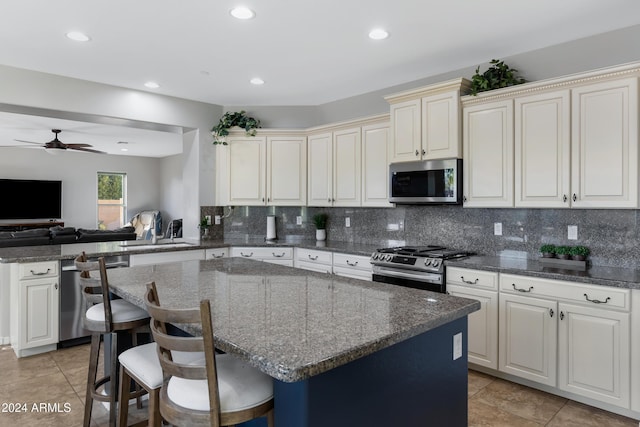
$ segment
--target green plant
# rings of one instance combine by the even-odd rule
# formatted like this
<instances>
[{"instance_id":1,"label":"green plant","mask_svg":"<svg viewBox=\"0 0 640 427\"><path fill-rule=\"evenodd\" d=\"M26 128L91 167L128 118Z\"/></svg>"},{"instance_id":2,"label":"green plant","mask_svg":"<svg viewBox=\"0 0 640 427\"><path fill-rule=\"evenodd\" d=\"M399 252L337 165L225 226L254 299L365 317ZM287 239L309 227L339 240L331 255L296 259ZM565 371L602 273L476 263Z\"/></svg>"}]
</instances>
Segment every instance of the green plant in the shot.
<instances>
[{"instance_id":1,"label":"green plant","mask_svg":"<svg viewBox=\"0 0 640 427\"><path fill-rule=\"evenodd\" d=\"M472 79L471 84L471 94L475 96L479 92L487 91L525 83L524 79L516 76L517 71L519 70L511 68L502 61L495 59L490 61L491 65L484 73L480 74L480 66L478 66Z\"/></svg>"},{"instance_id":2,"label":"green plant","mask_svg":"<svg viewBox=\"0 0 640 427\"><path fill-rule=\"evenodd\" d=\"M201 218L199 225L200 228L204 228L209 226L210 225L206 217L202 217L204 218Z\"/></svg>"},{"instance_id":3,"label":"green plant","mask_svg":"<svg viewBox=\"0 0 640 427\"><path fill-rule=\"evenodd\" d=\"M328 218L328 214L327 214L323 212L322 213L318 213L314 215L313 214L312 220L316 228L316 229L323 230L321 229L326 229L326 226Z\"/></svg>"},{"instance_id":4,"label":"green plant","mask_svg":"<svg viewBox=\"0 0 640 427\"><path fill-rule=\"evenodd\" d=\"M213 145L217 144L228 145L225 139L225 137L229 135L229 129L235 126L242 128L245 130L247 136L255 136L257 131L261 126L260 120L246 116L246 112L243 110L239 112L227 112L221 117L219 123L211 129L211 133L214 138Z\"/></svg>"},{"instance_id":5,"label":"green plant","mask_svg":"<svg viewBox=\"0 0 640 427\"><path fill-rule=\"evenodd\" d=\"M555 253L559 255L569 255L570 253L571 248L568 246L557 246L555 249Z\"/></svg>"},{"instance_id":6,"label":"green plant","mask_svg":"<svg viewBox=\"0 0 640 427\"><path fill-rule=\"evenodd\" d=\"M556 252L556 246L552 244L545 244L540 247L540 252L543 253L555 254Z\"/></svg>"},{"instance_id":7,"label":"green plant","mask_svg":"<svg viewBox=\"0 0 640 427\"><path fill-rule=\"evenodd\" d=\"M583 246L575 246L570 248L570 255L575 256L581 256L586 257L590 254L590 250L587 248Z\"/></svg>"}]
</instances>

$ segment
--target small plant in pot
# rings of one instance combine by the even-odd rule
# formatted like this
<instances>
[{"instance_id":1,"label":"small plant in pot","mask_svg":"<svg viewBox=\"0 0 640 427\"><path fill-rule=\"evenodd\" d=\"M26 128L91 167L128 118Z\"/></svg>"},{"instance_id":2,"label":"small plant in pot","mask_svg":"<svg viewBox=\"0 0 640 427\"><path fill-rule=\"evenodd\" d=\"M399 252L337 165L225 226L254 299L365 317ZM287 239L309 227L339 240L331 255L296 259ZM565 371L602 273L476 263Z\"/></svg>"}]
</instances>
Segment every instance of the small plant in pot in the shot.
<instances>
[{"instance_id":1,"label":"small plant in pot","mask_svg":"<svg viewBox=\"0 0 640 427\"><path fill-rule=\"evenodd\" d=\"M326 226L328 218L328 214L322 212L316 214L311 218L316 228L316 240L323 241L326 239Z\"/></svg>"},{"instance_id":2,"label":"small plant in pot","mask_svg":"<svg viewBox=\"0 0 640 427\"><path fill-rule=\"evenodd\" d=\"M555 252L558 258L561 259L569 259L570 257L570 252L571 248L568 246L557 246Z\"/></svg>"},{"instance_id":3,"label":"small plant in pot","mask_svg":"<svg viewBox=\"0 0 640 427\"><path fill-rule=\"evenodd\" d=\"M576 246L571 248L570 249L570 254L573 260L582 261L584 261L590 253L589 249L583 246Z\"/></svg>"},{"instance_id":4,"label":"small plant in pot","mask_svg":"<svg viewBox=\"0 0 640 427\"><path fill-rule=\"evenodd\" d=\"M546 258L551 258L555 257L556 251L556 246L552 244L545 244L540 247L540 253L541 251L543 257Z\"/></svg>"}]
</instances>

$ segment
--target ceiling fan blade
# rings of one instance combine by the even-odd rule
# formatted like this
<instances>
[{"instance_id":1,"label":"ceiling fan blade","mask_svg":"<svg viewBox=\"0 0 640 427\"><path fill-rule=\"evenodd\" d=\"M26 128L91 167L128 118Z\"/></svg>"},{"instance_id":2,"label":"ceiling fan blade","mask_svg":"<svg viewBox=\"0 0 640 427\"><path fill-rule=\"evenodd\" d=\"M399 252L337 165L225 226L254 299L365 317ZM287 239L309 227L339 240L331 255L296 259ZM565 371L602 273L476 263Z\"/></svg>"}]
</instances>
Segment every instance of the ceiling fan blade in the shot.
<instances>
[{"instance_id":1,"label":"ceiling fan blade","mask_svg":"<svg viewBox=\"0 0 640 427\"><path fill-rule=\"evenodd\" d=\"M21 142L33 144L42 145L42 143L30 141L15 139L14 140L14 141L19 142Z\"/></svg>"},{"instance_id":2,"label":"ceiling fan blade","mask_svg":"<svg viewBox=\"0 0 640 427\"><path fill-rule=\"evenodd\" d=\"M67 148L75 149L76 148L88 148L93 146L89 144L85 144L81 143L77 144L72 143L70 144L65 144Z\"/></svg>"},{"instance_id":3,"label":"ceiling fan blade","mask_svg":"<svg viewBox=\"0 0 640 427\"><path fill-rule=\"evenodd\" d=\"M69 147L68 145L68 148L77 151L81 151L95 153L102 154L106 154L105 152L87 148L77 147L79 148Z\"/></svg>"},{"instance_id":4,"label":"ceiling fan blade","mask_svg":"<svg viewBox=\"0 0 640 427\"><path fill-rule=\"evenodd\" d=\"M37 148L44 148L44 146L40 145L36 147L36 146L17 145L0 145L0 148L26 148L30 149Z\"/></svg>"}]
</instances>

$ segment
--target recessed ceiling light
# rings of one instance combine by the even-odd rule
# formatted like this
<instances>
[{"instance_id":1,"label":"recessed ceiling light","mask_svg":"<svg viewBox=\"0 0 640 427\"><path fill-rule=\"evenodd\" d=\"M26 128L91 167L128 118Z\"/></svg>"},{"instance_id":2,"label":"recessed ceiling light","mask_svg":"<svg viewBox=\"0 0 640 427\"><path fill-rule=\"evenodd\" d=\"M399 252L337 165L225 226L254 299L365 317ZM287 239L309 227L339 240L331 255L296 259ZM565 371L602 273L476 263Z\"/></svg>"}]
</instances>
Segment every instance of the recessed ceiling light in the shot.
<instances>
[{"instance_id":1,"label":"recessed ceiling light","mask_svg":"<svg viewBox=\"0 0 640 427\"><path fill-rule=\"evenodd\" d=\"M263 79L256 77L257 78L252 78L250 81L251 84L256 85L261 85L265 83Z\"/></svg>"},{"instance_id":2,"label":"recessed ceiling light","mask_svg":"<svg viewBox=\"0 0 640 427\"><path fill-rule=\"evenodd\" d=\"M230 14L234 17L238 19L245 20L251 19L255 16L255 12L252 10L248 8L243 6L239 6L234 8L230 10Z\"/></svg>"},{"instance_id":3,"label":"recessed ceiling light","mask_svg":"<svg viewBox=\"0 0 640 427\"><path fill-rule=\"evenodd\" d=\"M125 146L129 145L127 141L119 141L118 140L117 145L120 146L120 151L125 152L129 151L127 150L129 149Z\"/></svg>"},{"instance_id":4,"label":"recessed ceiling light","mask_svg":"<svg viewBox=\"0 0 640 427\"><path fill-rule=\"evenodd\" d=\"M72 40L81 42L85 42L90 40L90 37L85 34L81 32L76 31L72 31L67 33L66 32L66 37Z\"/></svg>"},{"instance_id":5,"label":"recessed ceiling light","mask_svg":"<svg viewBox=\"0 0 640 427\"><path fill-rule=\"evenodd\" d=\"M149 81L144 84L147 88L156 89L160 87L161 86L157 83L152 81Z\"/></svg>"},{"instance_id":6,"label":"recessed ceiling light","mask_svg":"<svg viewBox=\"0 0 640 427\"><path fill-rule=\"evenodd\" d=\"M370 31L369 35L369 39L370 38L374 40L381 40L386 39L389 35L389 33L383 29L379 28Z\"/></svg>"}]
</instances>

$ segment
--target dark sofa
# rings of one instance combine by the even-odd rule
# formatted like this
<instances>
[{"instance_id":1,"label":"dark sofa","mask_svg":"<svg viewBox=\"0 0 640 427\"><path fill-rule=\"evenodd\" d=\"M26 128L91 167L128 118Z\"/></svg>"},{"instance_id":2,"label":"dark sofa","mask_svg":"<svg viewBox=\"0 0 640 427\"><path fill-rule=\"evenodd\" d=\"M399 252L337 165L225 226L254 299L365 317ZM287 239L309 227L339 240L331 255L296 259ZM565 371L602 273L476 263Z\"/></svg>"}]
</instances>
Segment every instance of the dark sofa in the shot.
<instances>
[{"instance_id":1,"label":"dark sofa","mask_svg":"<svg viewBox=\"0 0 640 427\"><path fill-rule=\"evenodd\" d=\"M92 230L79 228L54 226L50 228L41 228L21 231L5 232L0 232L0 247L31 246L38 245L61 244L89 242L98 242L115 241L134 240L137 238L134 227L124 227L114 230Z\"/></svg>"}]
</instances>

